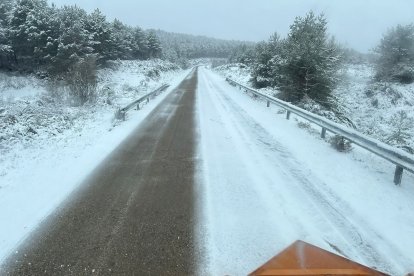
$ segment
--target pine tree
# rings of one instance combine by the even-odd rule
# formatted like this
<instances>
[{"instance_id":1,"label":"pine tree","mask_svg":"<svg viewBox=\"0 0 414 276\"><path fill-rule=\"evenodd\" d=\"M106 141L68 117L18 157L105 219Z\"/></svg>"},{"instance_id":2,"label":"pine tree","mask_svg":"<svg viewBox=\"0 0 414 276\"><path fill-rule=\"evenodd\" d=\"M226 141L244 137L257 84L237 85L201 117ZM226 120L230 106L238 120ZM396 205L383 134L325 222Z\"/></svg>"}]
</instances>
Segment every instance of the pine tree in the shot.
<instances>
[{"instance_id":1,"label":"pine tree","mask_svg":"<svg viewBox=\"0 0 414 276\"><path fill-rule=\"evenodd\" d=\"M390 118L389 125L393 126L391 134L387 137L386 142L397 146L407 146L408 140L412 138L414 119L409 117L405 111L398 111Z\"/></svg>"},{"instance_id":2,"label":"pine tree","mask_svg":"<svg viewBox=\"0 0 414 276\"><path fill-rule=\"evenodd\" d=\"M148 42L146 35L146 34L141 28L137 27L133 29L132 37L133 41L132 52L133 57L137 59L146 59L148 56L149 49Z\"/></svg>"},{"instance_id":3,"label":"pine tree","mask_svg":"<svg viewBox=\"0 0 414 276\"><path fill-rule=\"evenodd\" d=\"M123 24L122 22L117 19L115 19L112 24L112 31L114 36L114 40L116 47L116 58L123 59L128 59L126 60L132 59L133 55L133 50L134 46L133 39L132 28L128 26Z\"/></svg>"},{"instance_id":4,"label":"pine tree","mask_svg":"<svg viewBox=\"0 0 414 276\"><path fill-rule=\"evenodd\" d=\"M43 59L46 64L46 68L50 68L50 65L53 64L54 58L57 56L59 43L61 34L60 27L61 22L60 19L60 11L53 5L48 9L47 20L48 27L47 34L46 45L43 50L44 54Z\"/></svg>"},{"instance_id":5,"label":"pine tree","mask_svg":"<svg viewBox=\"0 0 414 276\"><path fill-rule=\"evenodd\" d=\"M270 86L280 86L280 82L276 81L279 79L281 73L278 69L280 65L280 57L282 50L283 40L280 39L279 35L275 33L271 37L268 42L262 42L258 44L255 49L256 54L252 72L252 81L255 86L259 88Z\"/></svg>"},{"instance_id":6,"label":"pine tree","mask_svg":"<svg viewBox=\"0 0 414 276\"><path fill-rule=\"evenodd\" d=\"M8 33L10 13L12 9L12 0L5 0L0 3L0 69L6 68L10 69L12 60L13 52L10 42L8 38Z\"/></svg>"},{"instance_id":7,"label":"pine tree","mask_svg":"<svg viewBox=\"0 0 414 276\"><path fill-rule=\"evenodd\" d=\"M292 25L284 47L285 51L282 54L284 75L283 84L283 91L287 94L287 98L293 102L301 100L305 95L323 104L327 103L327 99L337 83L336 73L339 67L340 61L339 51L333 40L328 38L327 31L327 23L326 19L323 15L317 16L311 11L304 17L297 17Z\"/></svg>"},{"instance_id":8,"label":"pine tree","mask_svg":"<svg viewBox=\"0 0 414 276\"><path fill-rule=\"evenodd\" d=\"M53 72L51 73L58 74L64 72L73 65L80 61L82 57L85 57L92 54L93 50L89 38L89 33L86 29L87 14L84 10L79 8L76 6L65 6L59 11L60 22L59 31L60 35L58 41L57 51L56 56L52 58L53 66Z\"/></svg>"},{"instance_id":9,"label":"pine tree","mask_svg":"<svg viewBox=\"0 0 414 276\"><path fill-rule=\"evenodd\" d=\"M16 62L24 62L25 64L29 64L33 63L33 59L35 48L37 43L36 39L40 31L36 23L41 20L42 15L41 14L47 7L47 2L44 0L18 0L12 11L9 23L9 31L10 29L9 37L13 50L16 56Z\"/></svg>"},{"instance_id":10,"label":"pine tree","mask_svg":"<svg viewBox=\"0 0 414 276\"><path fill-rule=\"evenodd\" d=\"M54 6L48 7L45 2L41 5L41 9L32 10L27 16L26 25L29 26L28 35L28 42L33 49L32 59L32 66L40 66L45 64L51 61L52 56L56 54L57 41L59 37L59 22L57 19L57 12Z\"/></svg>"},{"instance_id":11,"label":"pine tree","mask_svg":"<svg viewBox=\"0 0 414 276\"><path fill-rule=\"evenodd\" d=\"M97 9L87 17L86 28L89 33L90 42L89 43L93 49L93 53L97 55L97 61L100 63L104 62L108 60L116 58L115 47L115 43L111 27L107 21L105 16L101 13L99 9Z\"/></svg>"},{"instance_id":12,"label":"pine tree","mask_svg":"<svg viewBox=\"0 0 414 276\"><path fill-rule=\"evenodd\" d=\"M161 44L158 38L154 32L149 32L147 36L148 46L148 50L149 58L155 58L160 57L162 49L161 46Z\"/></svg>"},{"instance_id":13,"label":"pine tree","mask_svg":"<svg viewBox=\"0 0 414 276\"><path fill-rule=\"evenodd\" d=\"M0 24L7 24L8 21L10 16L10 12L12 11L13 4L13 0L2 0L0 3Z\"/></svg>"}]
</instances>

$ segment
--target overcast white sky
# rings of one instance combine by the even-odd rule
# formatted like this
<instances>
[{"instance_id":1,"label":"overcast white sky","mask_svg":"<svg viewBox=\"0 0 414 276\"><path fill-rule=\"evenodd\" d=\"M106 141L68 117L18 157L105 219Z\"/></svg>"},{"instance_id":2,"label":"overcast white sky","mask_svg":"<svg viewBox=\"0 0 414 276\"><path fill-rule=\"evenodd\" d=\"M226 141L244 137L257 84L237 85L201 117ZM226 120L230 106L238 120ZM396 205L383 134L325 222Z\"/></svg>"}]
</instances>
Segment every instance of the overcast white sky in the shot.
<instances>
[{"instance_id":1,"label":"overcast white sky","mask_svg":"<svg viewBox=\"0 0 414 276\"><path fill-rule=\"evenodd\" d=\"M177 32L210 36L219 38L256 41L267 39L272 33L277 32L284 36L288 31L294 17L304 15L307 11L312 10L318 13L323 12L327 16L329 23L329 31L336 37L339 42L363 52L367 52L377 44L383 32L398 23L403 24L414 22L414 0L47 0L59 6L66 4L76 4L88 11L98 8L110 19L117 18L130 25L139 26L146 29L151 28Z\"/></svg>"}]
</instances>

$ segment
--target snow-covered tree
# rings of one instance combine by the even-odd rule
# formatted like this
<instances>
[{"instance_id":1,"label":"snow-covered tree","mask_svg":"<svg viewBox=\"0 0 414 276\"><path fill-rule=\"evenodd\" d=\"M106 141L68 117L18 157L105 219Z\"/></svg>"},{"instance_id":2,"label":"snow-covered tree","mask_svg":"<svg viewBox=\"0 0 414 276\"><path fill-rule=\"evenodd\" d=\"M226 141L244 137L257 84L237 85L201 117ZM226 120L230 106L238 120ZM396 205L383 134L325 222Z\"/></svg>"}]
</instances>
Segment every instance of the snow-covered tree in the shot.
<instances>
[{"instance_id":1,"label":"snow-covered tree","mask_svg":"<svg viewBox=\"0 0 414 276\"><path fill-rule=\"evenodd\" d=\"M305 17L297 17L294 22L290 27L290 32L284 43L284 50L281 54L282 58L280 72L284 76L281 80L279 85L289 101L295 102L301 100L305 95L322 104L325 104L330 94L337 84L338 79L336 74L340 65L340 54L338 47L333 39L328 37L327 30L327 23L326 18L322 15L316 16L313 12L309 12Z\"/></svg>"},{"instance_id":2,"label":"snow-covered tree","mask_svg":"<svg viewBox=\"0 0 414 276\"><path fill-rule=\"evenodd\" d=\"M98 8L94 12L88 15L86 23L86 28L89 33L89 44L93 49L93 53L96 54L98 62L104 62L104 61L116 58L115 53L115 42L110 23L106 19L106 18Z\"/></svg>"},{"instance_id":3,"label":"snow-covered tree","mask_svg":"<svg viewBox=\"0 0 414 276\"><path fill-rule=\"evenodd\" d=\"M260 87L267 86L277 87L283 94L284 99L291 102L298 102L306 96L325 106L329 106L331 102L328 99L338 80L337 73L341 63L341 56L339 48L332 37L331 39L327 33L327 21L323 15L316 16L313 12L310 12L303 17L297 17L294 22L290 27L290 31L286 39L280 39L277 35L273 35L268 42L259 44L256 49L256 59L253 68L253 83Z\"/></svg>"},{"instance_id":4,"label":"snow-covered tree","mask_svg":"<svg viewBox=\"0 0 414 276\"><path fill-rule=\"evenodd\" d=\"M57 16L57 9L53 6L49 7L44 3L41 7L41 9L33 10L28 14L26 22L27 26L29 26L28 33L28 42L33 50L32 59L31 57L32 66L38 66L46 64L51 61L52 57L56 54L57 44L59 37L59 20Z\"/></svg>"},{"instance_id":5,"label":"snow-covered tree","mask_svg":"<svg viewBox=\"0 0 414 276\"><path fill-rule=\"evenodd\" d=\"M158 38L154 32L149 32L147 36L148 46L148 56L149 58L153 58L160 57L162 50L161 44Z\"/></svg>"},{"instance_id":6,"label":"snow-covered tree","mask_svg":"<svg viewBox=\"0 0 414 276\"><path fill-rule=\"evenodd\" d=\"M9 68L11 64L12 60L13 51L10 42L8 38L8 31L10 12L12 9L12 0L3 0L0 4L0 69L5 68Z\"/></svg>"},{"instance_id":7,"label":"snow-covered tree","mask_svg":"<svg viewBox=\"0 0 414 276\"><path fill-rule=\"evenodd\" d=\"M259 88L270 86L277 86L281 84L277 80L279 79L281 72L277 72L280 66L280 57L283 51L283 41L277 33L274 33L270 38L268 42L264 42L258 43L255 49L255 57L254 62L252 68L252 81L255 86Z\"/></svg>"},{"instance_id":8,"label":"snow-covered tree","mask_svg":"<svg viewBox=\"0 0 414 276\"><path fill-rule=\"evenodd\" d=\"M134 27L132 33L133 44L132 47L132 54L134 58L139 59L145 59L148 57L149 47L147 38L146 34L141 28L137 27Z\"/></svg>"},{"instance_id":9,"label":"snow-covered tree","mask_svg":"<svg viewBox=\"0 0 414 276\"><path fill-rule=\"evenodd\" d=\"M134 46L132 36L133 38L132 28L124 24L119 20L115 19L112 24L112 30L116 47L116 57L120 59L132 59L133 54L132 54Z\"/></svg>"},{"instance_id":10,"label":"snow-covered tree","mask_svg":"<svg viewBox=\"0 0 414 276\"><path fill-rule=\"evenodd\" d=\"M9 21L9 37L11 45L16 56L16 62L23 62L29 64L33 62L33 59L35 48L38 44L39 40L44 39L39 37L44 35L39 28L43 23L47 7L47 2L44 0L18 0L11 13Z\"/></svg>"},{"instance_id":11,"label":"snow-covered tree","mask_svg":"<svg viewBox=\"0 0 414 276\"><path fill-rule=\"evenodd\" d=\"M9 19L10 13L12 9L14 0L2 0L0 3L0 23L6 23Z\"/></svg>"},{"instance_id":12,"label":"snow-covered tree","mask_svg":"<svg viewBox=\"0 0 414 276\"><path fill-rule=\"evenodd\" d=\"M375 49L375 51L378 55L378 59L376 65L376 77L378 80L389 81L396 81L402 83L410 83L414 81L414 24L404 26L400 25L390 29L387 33L385 33L379 45Z\"/></svg>"},{"instance_id":13,"label":"snow-covered tree","mask_svg":"<svg viewBox=\"0 0 414 276\"><path fill-rule=\"evenodd\" d=\"M92 54L93 50L90 44L90 35L86 28L87 16L86 12L76 6L64 6L59 12L60 23L59 30L60 35L58 41L57 51L56 56L52 58L54 69L54 73L58 74L64 72L74 64L76 64L81 58Z\"/></svg>"},{"instance_id":14,"label":"snow-covered tree","mask_svg":"<svg viewBox=\"0 0 414 276\"><path fill-rule=\"evenodd\" d=\"M386 142L392 145L401 146L407 146L409 139L411 139L413 135L412 135L414 127L414 119L408 116L405 111L397 111L391 118L388 125L392 126L392 130L391 134L387 137Z\"/></svg>"},{"instance_id":15,"label":"snow-covered tree","mask_svg":"<svg viewBox=\"0 0 414 276\"><path fill-rule=\"evenodd\" d=\"M254 45L244 44L241 45L236 47L229 57L229 62L232 63L241 63L246 65L250 65L253 63L254 59Z\"/></svg>"}]
</instances>

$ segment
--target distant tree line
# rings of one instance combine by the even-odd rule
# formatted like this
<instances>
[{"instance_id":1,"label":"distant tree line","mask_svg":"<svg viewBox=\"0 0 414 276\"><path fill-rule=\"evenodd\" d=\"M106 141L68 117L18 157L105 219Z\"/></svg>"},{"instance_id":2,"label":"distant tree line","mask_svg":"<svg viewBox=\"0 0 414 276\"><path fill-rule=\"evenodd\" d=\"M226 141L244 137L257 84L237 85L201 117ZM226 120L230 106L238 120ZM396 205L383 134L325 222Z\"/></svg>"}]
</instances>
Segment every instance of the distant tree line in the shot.
<instances>
[{"instance_id":1,"label":"distant tree line","mask_svg":"<svg viewBox=\"0 0 414 276\"><path fill-rule=\"evenodd\" d=\"M174 33L158 30L154 30L155 34L159 37L163 50L162 57L173 62L182 63L189 59L204 58L204 57L213 58L232 58L237 51L239 51L240 47L253 47L254 43L250 42L237 41L217 39L203 36L198 36L186 34Z\"/></svg>"},{"instance_id":2,"label":"distant tree line","mask_svg":"<svg viewBox=\"0 0 414 276\"><path fill-rule=\"evenodd\" d=\"M59 8L48 4L46 0L1 0L0 7L0 69L16 70L32 72L40 70L53 75L58 75L68 71L74 66L79 66L79 62L85 61L103 64L108 60L147 59L161 56L162 48L157 36L151 32L146 32L140 28L128 26L116 19L110 23L98 9L89 14L78 6L66 6Z\"/></svg>"}]
</instances>

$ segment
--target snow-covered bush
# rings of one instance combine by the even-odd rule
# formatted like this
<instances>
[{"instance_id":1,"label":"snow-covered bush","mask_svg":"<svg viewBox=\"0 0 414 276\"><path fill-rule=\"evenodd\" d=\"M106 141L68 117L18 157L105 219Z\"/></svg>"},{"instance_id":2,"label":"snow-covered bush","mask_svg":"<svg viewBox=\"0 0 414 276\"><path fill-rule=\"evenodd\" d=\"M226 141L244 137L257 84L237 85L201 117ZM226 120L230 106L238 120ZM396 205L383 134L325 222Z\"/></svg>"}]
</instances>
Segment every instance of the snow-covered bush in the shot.
<instances>
[{"instance_id":1,"label":"snow-covered bush","mask_svg":"<svg viewBox=\"0 0 414 276\"><path fill-rule=\"evenodd\" d=\"M403 145L407 145L409 140L413 137L414 125L414 119L408 116L406 112L401 110L394 114L389 121L389 125L392 127L391 132L386 139L389 144L400 146Z\"/></svg>"},{"instance_id":2,"label":"snow-covered bush","mask_svg":"<svg viewBox=\"0 0 414 276\"><path fill-rule=\"evenodd\" d=\"M375 50L378 55L378 59L376 65L376 79L382 81L391 81L408 84L414 82L414 27L413 23L408 25L398 25L385 33L379 45Z\"/></svg>"}]
</instances>

